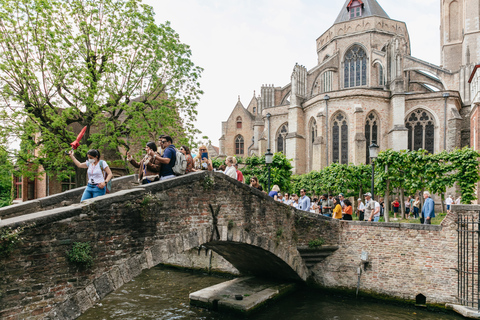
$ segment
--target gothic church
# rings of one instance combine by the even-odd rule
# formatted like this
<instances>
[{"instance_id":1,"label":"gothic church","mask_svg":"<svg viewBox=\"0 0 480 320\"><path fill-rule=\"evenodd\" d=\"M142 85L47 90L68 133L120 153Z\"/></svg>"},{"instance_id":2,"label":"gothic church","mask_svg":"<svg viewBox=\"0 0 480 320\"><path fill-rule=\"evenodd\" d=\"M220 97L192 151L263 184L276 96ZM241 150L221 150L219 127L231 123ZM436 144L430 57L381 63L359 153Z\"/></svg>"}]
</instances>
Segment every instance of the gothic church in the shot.
<instances>
[{"instance_id":1,"label":"gothic church","mask_svg":"<svg viewBox=\"0 0 480 320\"><path fill-rule=\"evenodd\" d=\"M434 153L468 145L471 96L468 80L476 61L480 61L479 23L480 11L480 0L441 0L441 67L411 56L410 40L406 24L400 21L392 20L376 0L347 0L343 6L333 25L316 40L318 63L311 70L301 65L295 65L291 76L291 82L281 87L270 85L262 86L260 96L254 96L246 108L238 101L228 120L222 123L222 135L220 139L220 155L234 155L243 156L264 154L269 147L272 152L283 152L292 162L296 174L320 169L334 162L343 163L369 163L368 147L374 140L381 149L414 150L422 148Z\"/></svg>"}]
</instances>

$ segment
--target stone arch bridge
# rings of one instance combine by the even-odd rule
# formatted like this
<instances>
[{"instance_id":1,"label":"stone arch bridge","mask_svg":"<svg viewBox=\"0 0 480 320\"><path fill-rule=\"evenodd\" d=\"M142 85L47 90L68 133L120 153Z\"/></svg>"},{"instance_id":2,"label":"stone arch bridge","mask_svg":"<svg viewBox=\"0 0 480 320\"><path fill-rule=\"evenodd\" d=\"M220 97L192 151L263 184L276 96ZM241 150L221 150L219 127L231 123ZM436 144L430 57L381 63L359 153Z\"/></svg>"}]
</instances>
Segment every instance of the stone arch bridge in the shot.
<instances>
[{"instance_id":1,"label":"stone arch bridge","mask_svg":"<svg viewBox=\"0 0 480 320\"><path fill-rule=\"evenodd\" d=\"M220 173L199 172L168 180L116 192L81 203L20 215L0 221L0 228L24 228L20 235L23 239L8 257L0 257L0 318L15 317L37 319L47 318L74 319L100 299L141 273L141 271L167 261L170 256L196 248L205 247L214 251L223 257L242 273L300 281L305 281L311 274L298 248L307 245L309 241L321 238L334 250L339 238L340 222L297 210L275 201L265 194ZM74 242L89 242L93 249L94 263L90 269L80 270L66 260L66 252L71 249Z\"/></svg>"}]
</instances>

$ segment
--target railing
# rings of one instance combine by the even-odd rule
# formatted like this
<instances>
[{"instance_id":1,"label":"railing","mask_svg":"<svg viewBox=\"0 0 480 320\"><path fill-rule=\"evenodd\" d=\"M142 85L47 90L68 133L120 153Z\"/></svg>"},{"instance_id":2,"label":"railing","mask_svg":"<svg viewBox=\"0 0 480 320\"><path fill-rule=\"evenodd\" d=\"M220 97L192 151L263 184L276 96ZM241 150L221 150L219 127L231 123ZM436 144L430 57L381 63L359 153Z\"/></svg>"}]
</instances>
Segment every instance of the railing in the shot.
<instances>
[{"instance_id":1,"label":"railing","mask_svg":"<svg viewBox=\"0 0 480 320\"><path fill-rule=\"evenodd\" d=\"M479 294L480 282L479 256L480 256L480 227L479 212L472 214L465 214L459 213L457 218L458 230L458 300L461 305L474 308L480 312L480 298Z\"/></svg>"}]
</instances>

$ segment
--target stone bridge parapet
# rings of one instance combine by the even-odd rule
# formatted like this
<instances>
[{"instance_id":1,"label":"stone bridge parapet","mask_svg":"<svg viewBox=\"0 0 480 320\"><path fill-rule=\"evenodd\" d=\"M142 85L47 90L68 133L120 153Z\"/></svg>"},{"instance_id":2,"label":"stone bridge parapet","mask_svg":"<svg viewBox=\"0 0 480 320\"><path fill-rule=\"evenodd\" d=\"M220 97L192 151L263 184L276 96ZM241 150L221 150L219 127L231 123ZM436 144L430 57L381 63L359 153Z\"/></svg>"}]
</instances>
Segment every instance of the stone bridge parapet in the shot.
<instances>
[{"instance_id":1,"label":"stone bridge parapet","mask_svg":"<svg viewBox=\"0 0 480 320\"><path fill-rule=\"evenodd\" d=\"M219 173L199 172L118 192L68 206L21 215L0 221L0 229L27 226L21 234L22 239L9 257L0 258L0 318L41 319L45 318L74 319L106 295L140 274L142 270L165 262L168 258L194 248L206 247L220 254L242 273L303 281L310 275L296 247L307 245L310 240L322 238L326 244L337 245L340 222L300 211L275 201L264 193ZM67 261L66 252L70 250L74 242L88 242L93 250L94 265L86 270L81 270Z\"/></svg>"}]
</instances>

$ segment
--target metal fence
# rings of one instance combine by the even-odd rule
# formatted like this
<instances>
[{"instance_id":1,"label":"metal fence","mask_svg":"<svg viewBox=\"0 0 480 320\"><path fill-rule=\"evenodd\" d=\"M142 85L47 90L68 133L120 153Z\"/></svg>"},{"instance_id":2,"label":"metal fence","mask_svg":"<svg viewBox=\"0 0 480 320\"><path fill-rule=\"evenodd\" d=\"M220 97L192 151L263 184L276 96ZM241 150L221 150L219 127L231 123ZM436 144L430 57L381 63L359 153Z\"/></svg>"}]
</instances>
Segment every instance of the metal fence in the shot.
<instances>
[{"instance_id":1,"label":"metal fence","mask_svg":"<svg viewBox=\"0 0 480 320\"><path fill-rule=\"evenodd\" d=\"M480 253L480 227L479 212L472 214L465 214L459 213L457 218L458 228L458 297L460 305L471 307L477 309L480 313L480 298L479 294L480 282L480 275L478 265Z\"/></svg>"}]
</instances>

